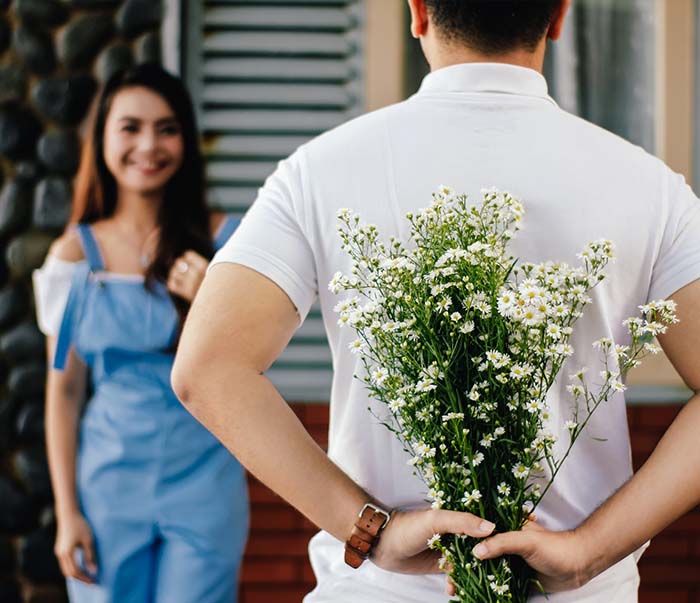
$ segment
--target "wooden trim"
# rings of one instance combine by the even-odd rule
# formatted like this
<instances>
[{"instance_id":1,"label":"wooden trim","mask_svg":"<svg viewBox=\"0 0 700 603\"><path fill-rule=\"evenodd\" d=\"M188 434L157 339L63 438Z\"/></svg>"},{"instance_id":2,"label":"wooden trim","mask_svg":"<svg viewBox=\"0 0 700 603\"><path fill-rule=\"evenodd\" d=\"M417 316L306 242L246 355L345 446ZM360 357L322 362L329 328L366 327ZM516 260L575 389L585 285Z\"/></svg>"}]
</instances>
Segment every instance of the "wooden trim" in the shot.
<instances>
[{"instance_id":1,"label":"wooden trim","mask_svg":"<svg viewBox=\"0 0 700 603\"><path fill-rule=\"evenodd\" d=\"M405 20L405 0L365 0L366 38L365 70L366 76L366 110L371 111L402 100L404 87L404 29L408 26Z\"/></svg>"},{"instance_id":2,"label":"wooden trim","mask_svg":"<svg viewBox=\"0 0 700 603\"><path fill-rule=\"evenodd\" d=\"M657 34L657 151L659 156L674 170L682 173L690 183L693 177L693 119L694 67L695 63L694 50L694 0L656 0L658 26Z\"/></svg>"}]
</instances>

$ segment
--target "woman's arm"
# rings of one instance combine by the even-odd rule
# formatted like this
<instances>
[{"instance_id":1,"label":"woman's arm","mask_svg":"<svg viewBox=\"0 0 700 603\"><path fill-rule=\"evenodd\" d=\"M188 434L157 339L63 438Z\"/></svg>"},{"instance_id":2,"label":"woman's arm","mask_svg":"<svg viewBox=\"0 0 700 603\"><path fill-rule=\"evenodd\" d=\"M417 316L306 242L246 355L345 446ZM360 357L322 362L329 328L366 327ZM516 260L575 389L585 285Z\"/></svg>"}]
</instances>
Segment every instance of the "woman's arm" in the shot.
<instances>
[{"instance_id":1,"label":"woman's arm","mask_svg":"<svg viewBox=\"0 0 700 603\"><path fill-rule=\"evenodd\" d=\"M86 390L87 368L71 349L64 371L51 369L56 343L56 337L47 337L48 374L46 388L45 423L48 461L55 501L55 506L58 528L55 547L55 552L64 575L89 582L93 581L78 566L75 559L75 548L82 548L88 571L95 572L95 559L91 532L80 510L76 485L76 458L79 421Z\"/></svg>"}]
</instances>

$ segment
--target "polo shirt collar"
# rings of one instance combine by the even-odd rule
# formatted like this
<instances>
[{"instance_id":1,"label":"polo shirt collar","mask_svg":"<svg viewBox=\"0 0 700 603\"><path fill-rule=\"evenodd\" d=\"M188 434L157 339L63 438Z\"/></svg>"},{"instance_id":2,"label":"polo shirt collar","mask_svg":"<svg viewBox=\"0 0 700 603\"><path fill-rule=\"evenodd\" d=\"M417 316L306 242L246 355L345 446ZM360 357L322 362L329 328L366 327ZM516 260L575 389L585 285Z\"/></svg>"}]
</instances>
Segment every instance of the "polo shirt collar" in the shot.
<instances>
[{"instance_id":1,"label":"polo shirt collar","mask_svg":"<svg viewBox=\"0 0 700 603\"><path fill-rule=\"evenodd\" d=\"M547 80L540 73L532 69L504 63L464 63L445 67L430 73L424 78L418 93L463 92L478 92L511 94L532 97L537 97L554 102L548 94Z\"/></svg>"}]
</instances>

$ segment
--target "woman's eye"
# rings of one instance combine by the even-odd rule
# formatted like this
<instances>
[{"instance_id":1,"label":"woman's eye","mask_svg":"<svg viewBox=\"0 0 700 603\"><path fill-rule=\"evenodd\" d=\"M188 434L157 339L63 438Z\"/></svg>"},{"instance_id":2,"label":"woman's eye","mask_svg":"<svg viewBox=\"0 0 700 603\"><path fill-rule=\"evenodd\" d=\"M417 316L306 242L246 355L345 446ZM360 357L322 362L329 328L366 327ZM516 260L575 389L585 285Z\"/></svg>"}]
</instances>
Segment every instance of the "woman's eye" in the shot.
<instances>
[{"instance_id":1,"label":"woman's eye","mask_svg":"<svg viewBox=\"0 0 700 603\"><path fill-rule=\"evenodd\" d=\"M161 128L160 132L165 135L171 136L179 133L179 129L177 126L173 125L171 126L166 126L162 128Z\"/></svg>"},{"instance_id":2,"label":"woman's eye","mask_svg":"<svg viewBox=\"0 0 700 603\"><path fill-rule=\"evenodd\" d=\"M133 133L138 131L138 127L132 124L127 124L127 125L122 126L121 131L132 133Z\"/></svg>"}]
</instances>

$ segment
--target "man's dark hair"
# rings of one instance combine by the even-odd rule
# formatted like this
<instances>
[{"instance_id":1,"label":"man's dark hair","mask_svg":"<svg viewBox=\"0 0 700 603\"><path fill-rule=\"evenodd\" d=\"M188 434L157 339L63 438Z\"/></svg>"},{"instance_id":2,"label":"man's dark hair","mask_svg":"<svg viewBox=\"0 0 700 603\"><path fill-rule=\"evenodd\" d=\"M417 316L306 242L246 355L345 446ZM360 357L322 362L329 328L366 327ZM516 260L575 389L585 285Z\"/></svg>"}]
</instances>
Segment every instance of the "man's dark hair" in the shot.
<instances>
[{"instance_id":1,"label":"man's dark hair","mask_svg":"<svg viewBox=\"0 0 700 603\"><path fill-rule=\"evenodd\" d=\"M555 10L560 5L562 0L424 0L432 20L446 39L464 44L476 51L489 55L494 55L520 48L533 51L548 29Z\"/></svg>"}]
</instances>

